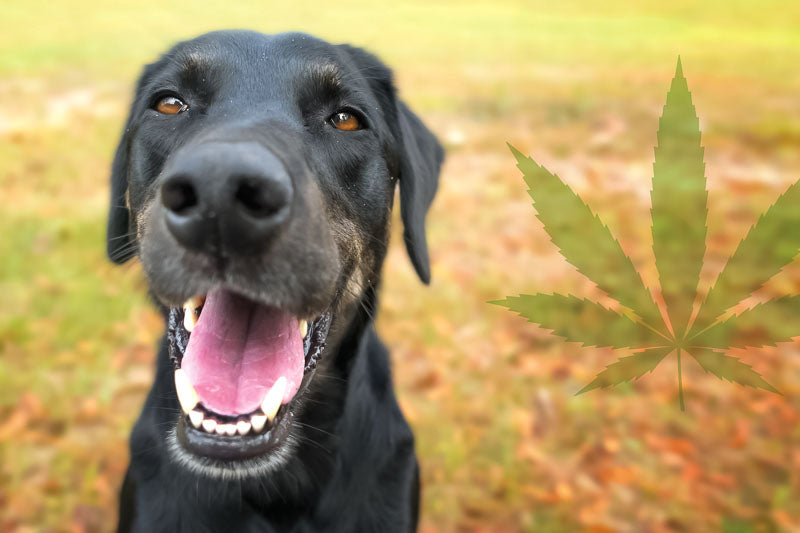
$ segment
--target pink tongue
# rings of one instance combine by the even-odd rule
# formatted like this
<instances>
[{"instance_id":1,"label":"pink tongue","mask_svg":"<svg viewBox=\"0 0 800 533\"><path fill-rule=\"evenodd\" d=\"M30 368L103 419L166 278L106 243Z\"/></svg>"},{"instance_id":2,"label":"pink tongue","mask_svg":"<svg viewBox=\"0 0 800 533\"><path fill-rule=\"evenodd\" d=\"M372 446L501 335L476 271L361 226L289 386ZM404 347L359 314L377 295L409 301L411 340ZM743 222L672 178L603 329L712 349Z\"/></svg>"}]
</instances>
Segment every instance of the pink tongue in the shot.
<instances>
[{"instance_id":1,"label":"pink tongue","mask_svg":"<svg viewBox=\"0 0 800 533\"><path fill-rule=\"evenodd\" d=\"M226 415L246 414L256 410L271 387L281 376L285 376L288 382L282 403L288 403L297 391L303 376L304 362L304 351L297 320L294 316L279 309L258 304L229 291L217 290L208 294L199 319L192 332L182 360L181 365L198 394L201 403L209 410Z\"/></svg>"}]
</instances>

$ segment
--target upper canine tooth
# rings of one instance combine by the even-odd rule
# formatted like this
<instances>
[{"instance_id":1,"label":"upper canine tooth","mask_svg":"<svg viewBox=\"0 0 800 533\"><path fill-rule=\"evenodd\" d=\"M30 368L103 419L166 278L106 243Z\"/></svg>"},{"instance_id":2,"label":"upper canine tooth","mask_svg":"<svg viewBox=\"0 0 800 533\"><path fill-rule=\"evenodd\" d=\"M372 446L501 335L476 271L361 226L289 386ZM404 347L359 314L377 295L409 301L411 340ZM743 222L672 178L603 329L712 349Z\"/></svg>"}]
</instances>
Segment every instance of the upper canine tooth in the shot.
<instances>
[{"instance_id":1,"label":"upper canine tooth","mask_svg":"<svg viewBox=\"0 0 800 533\"><path fill-rule=\"evenodd\" d=\"M190 382L188 377L183 369L180 368L175 370L174 375L176 390L179 402L184 413L188 415L197 404L199 400L198 394Z\"/></svg>"},{"instance_id":2,"label":"upper canine tooth","mask_svg":"<svg viewBox=\"0 0 800 533\"><path fill-rule=\"evenodd\" d=\"M198 320L199 316L197 309L204 305L205 297L201 296L195 296L190 298L183 303L184 317L184 326L187 331L191 333Z\"/></svg>"},{"instance_id":3,"label":"upper canine tooth","mask_svg":"<svg viewBox=\"0 0 800 533\"><path fill-rule=\"evenodd\" d=\"M272 422L281 405L287 385L287 379L282 375L272 386L272 387L265 397L261 404L261 408L271 423Z\"/></svg>"},{"instance_id":4,"label":"upper canine tooth","mask_svg":"<svg viewBox=\"0 0 800 533\"><path fill-rule=\"evenodd\" d=\"M305 338L308 332L308 325L307 321L304 319L299 321L299 330L302 338Z\"/></svg>"},{"instance_id":5,"label":"upper canine tooth","mask_svg":"<svg viewBox=\"0 0 800 533\"><path fill-rule=\"evenodd\" d=\"M183 305L184 309L191 309L193 310L200 307L204 304L205 300L205 296L201 296L197 295L199 296L194 296L186 300Z\"/></svg>"},{"instance_id":6,"label":"upper canine tooth","mask_svg":"<svg viewBox=\"0 0 800 533\"><path fill-rule=\"evenodd\" d=\"M184 321L183 325L187 332L191 333L193 329L197 322L198 318L195 313L194 309L190 309L184 308Z\"/></svg>"}]
</instances>

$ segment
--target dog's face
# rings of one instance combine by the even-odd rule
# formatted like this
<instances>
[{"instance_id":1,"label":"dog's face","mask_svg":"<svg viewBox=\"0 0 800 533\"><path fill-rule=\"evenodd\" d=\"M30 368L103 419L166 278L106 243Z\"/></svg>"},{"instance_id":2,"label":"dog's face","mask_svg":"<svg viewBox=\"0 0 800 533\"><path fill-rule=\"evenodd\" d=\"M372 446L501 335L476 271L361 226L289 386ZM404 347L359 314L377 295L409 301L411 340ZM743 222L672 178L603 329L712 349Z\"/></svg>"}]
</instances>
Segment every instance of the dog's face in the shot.
<instances>
[{"instance_id":1,"label":"dog's face","mask_svg":"<svg viewBox=\"0 0 800 533\"><path fill-rule=\"evenodd\" d=\"M316 369L338 346L367 294L377 283L388 240L388 229L395 186L399 182L406 245L419 276L427 283L429 270L423 220L435 192L442 151L432 134L395 96L390 71L371 55L349 46L335 46L302 34L265 35L240 31L211 33L177 45L157 62L145 68L113 166L108 248L110 257L119 263L139 254L153 294L167 310L169 347L175 370L176 393L183 413L164 434L180 462L208 473L229 476L256 475L281 466L301 437L303 417L324 397L304 402Z\"/></svg>"}]
</instances>

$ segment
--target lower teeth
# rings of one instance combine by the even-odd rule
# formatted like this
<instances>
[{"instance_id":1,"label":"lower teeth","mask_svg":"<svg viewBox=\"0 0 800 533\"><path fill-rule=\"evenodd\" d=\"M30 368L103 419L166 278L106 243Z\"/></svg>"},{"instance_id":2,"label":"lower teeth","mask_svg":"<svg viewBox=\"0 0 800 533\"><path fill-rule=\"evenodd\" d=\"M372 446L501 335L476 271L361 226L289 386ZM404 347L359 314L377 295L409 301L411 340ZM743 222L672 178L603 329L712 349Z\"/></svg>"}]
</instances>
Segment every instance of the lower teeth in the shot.
<instances>
[{"instance_id":1,"label":"lower teeth","mask_svg":"<svg viewBox=\"0 0 800 533\"><path fill-rule=\"evenodd\" d=\"M256 414L250 416L249 420L241 419L235 422L221 422L213 418L204 418L202 413L198 410L194 410L187 415L191 424L195 429L201 430L207 433L222 436L229 436L255 434L261 433L266 425L267 419L266 415Z\"/></svg>"}]
</instances>

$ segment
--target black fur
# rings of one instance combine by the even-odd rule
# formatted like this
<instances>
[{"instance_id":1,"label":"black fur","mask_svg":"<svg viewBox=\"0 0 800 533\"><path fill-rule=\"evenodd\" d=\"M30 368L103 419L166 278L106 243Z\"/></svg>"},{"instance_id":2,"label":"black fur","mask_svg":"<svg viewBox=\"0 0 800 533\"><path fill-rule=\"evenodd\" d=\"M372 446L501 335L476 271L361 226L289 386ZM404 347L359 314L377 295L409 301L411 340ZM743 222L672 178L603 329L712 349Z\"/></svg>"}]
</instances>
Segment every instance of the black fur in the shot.
<instances>
[{"instance_id":1,"label":"black fur","mask_svg":"<svg viewBox=\"0 0 800 533\"><path fill-rule=\"evenodd\" d=\"M399 180L404 239L415 270L426 284L431 279L424 218L436 191L443 151L433 135L396 96L390 70L371 54L350 46L334 46L303 34L262 35L252 31L214 32L180 44L143 71L112 169L108 240L108 256L119 264L138 254L150 282L152 294L165 314L187 297L221 284L271 305L283 306L299 315L334 310L326 350L296 412L298 446L278 469L260 477L231 480L214 479L194 472L171 459L166 440L179 415L166 337L160 345L156 378L131 437L131 463L121 490L119 531L211 532L246 531L414 531L418 520L419 478L413 436L395 400L388 352L372 329L381 265L385 256L394 188ZM160 191L166 169L209 137L257 142L277 155L289 173L297 193L291 220L275 242L255 256L241 257L220 242L217 255L182 249L164 228ZM326 118L343 106L362 112L366 129L344 133L331 128ZM158 116L151 107L164 89L190 100L189 112L179 116Z\"/></svg>"}]
</instances>

